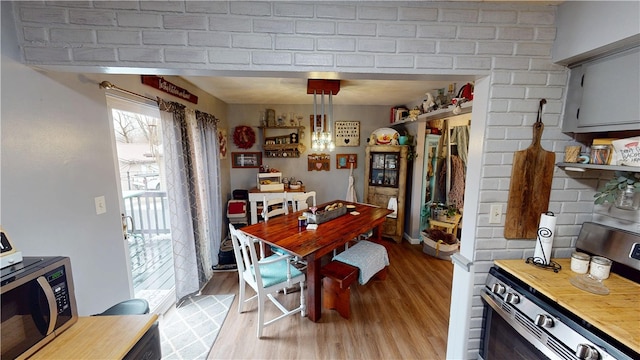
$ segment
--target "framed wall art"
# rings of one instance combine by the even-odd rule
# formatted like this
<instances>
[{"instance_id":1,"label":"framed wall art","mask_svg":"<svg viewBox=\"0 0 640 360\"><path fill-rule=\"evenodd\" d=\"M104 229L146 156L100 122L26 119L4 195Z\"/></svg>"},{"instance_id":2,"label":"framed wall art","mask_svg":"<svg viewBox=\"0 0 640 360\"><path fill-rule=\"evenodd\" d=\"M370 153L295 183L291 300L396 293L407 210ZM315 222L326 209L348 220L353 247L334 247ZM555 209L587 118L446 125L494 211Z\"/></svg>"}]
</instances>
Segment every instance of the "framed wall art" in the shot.
<instances>
[{"instance_id":1,"label":"framed wall art","mask_svg":"<svg viewBox=\"0 0 640 360\"><path fill-rule=\"evenodd\" d=\"M232 152L232 168L259 168L261 164L262 158L262 152Z\"/></svg>"},{"instance_id":2,"label":"framed wall art","mask_svg":"<svg viewBox=\"0 0 640 360\"><path fill-rule=\"evenodd\" d=\"M352 146L357 147L359 146L360 130L360 121L336 121L334 130L335 136L335 146Z\"/></svg>"},{"instance_id":3,"label":"framed wall art","mask_svg":"<svg viewBox=\"0 0 640 360\"><path fill-rule=\"evenodd\" d=\"M219 158L222 159L226 159L227 157L227 130L224 128L219 128L218 131L219 153Z\"/></svg>"},{"instance_id":4,"label":"framed wall art","mask_svg":"<svg viewBox=\"0 0 640 360\"><path fill-rule=\"evenodd\" d=\"M330 171L330 154L308 154L308 171Z\"/></svg>"},{"instance_id":5,"label":"framed wall art","mask_svg":"<svg viewBox=\"0 0 640 360\"><path fill-rule=\"evenodd\" d=\"M357 154L336 154L336 169L349 169L353 164L353 168L357 168Z\"/></svg>"}]
</instances>

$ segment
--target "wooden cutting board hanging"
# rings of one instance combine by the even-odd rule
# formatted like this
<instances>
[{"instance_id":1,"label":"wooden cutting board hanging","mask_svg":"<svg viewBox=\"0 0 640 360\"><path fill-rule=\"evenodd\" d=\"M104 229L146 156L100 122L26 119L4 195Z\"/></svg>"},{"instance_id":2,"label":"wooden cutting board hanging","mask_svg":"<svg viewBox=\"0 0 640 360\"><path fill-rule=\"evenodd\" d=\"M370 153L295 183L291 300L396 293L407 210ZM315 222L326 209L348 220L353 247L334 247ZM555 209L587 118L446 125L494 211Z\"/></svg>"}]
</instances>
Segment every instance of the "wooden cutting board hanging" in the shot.
<instances>
[{"instance_id":1,"label":"wooden cutting board hanging","mask_svg":"<svg viewBox=\"0 0 640 360\"><path fill-rule=\"evenodd\" d=\"M504 235L506 239L535 239L541 214L548 211L549 199L555 163L555 153L543 149L540 144L544 126L541 120L542 107L547 101L541 98L536 122L533 126L533 142L527 149L514 152L513 162L506 216Z\"/></svg>"}]
</instances>

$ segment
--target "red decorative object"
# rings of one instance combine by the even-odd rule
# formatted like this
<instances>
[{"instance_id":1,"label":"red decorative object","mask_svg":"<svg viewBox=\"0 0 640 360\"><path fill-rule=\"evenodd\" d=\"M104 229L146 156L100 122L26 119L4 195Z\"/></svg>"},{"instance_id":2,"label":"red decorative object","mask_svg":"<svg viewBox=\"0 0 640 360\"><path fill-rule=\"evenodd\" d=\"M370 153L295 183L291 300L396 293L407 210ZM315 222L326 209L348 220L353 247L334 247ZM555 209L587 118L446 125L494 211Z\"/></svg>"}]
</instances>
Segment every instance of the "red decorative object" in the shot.
<instances>
[{"instance_id":1,"label":"red decorative object","mask_svg":"<svg viewBox=\"0 0 640 360\"><path fill-rule=\"evenodd\" d=\"M242 149L247 149L252 147L255 142L256 136L254 131L251 127L247 126L236 126L233 135L234 144L238 147Z\"/></svg>"}]
</instances>

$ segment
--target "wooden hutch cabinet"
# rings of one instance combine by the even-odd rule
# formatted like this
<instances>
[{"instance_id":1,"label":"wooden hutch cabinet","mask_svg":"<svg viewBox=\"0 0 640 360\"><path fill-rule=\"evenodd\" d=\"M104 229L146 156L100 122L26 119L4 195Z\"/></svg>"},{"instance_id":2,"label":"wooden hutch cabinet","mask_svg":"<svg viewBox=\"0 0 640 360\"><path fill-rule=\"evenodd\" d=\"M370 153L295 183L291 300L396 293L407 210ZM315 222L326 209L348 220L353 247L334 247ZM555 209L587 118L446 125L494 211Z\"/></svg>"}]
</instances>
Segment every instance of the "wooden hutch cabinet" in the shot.
<instances>
[{"instance_id":1,"label":"wooden hutch cabinet","mask_svg":"<svg viewBox=\"0 0 640 360\"><path fill-rule=\"evenodd\" d=\"M386 208L396 208L396 213L388 215L383 226L383 236L391 238L398 243L402 241L404 230L405 200L408 146L404 145L375 145L366 147L365 176L364 199L366 203Z\"/></svg>"}]
</instances>

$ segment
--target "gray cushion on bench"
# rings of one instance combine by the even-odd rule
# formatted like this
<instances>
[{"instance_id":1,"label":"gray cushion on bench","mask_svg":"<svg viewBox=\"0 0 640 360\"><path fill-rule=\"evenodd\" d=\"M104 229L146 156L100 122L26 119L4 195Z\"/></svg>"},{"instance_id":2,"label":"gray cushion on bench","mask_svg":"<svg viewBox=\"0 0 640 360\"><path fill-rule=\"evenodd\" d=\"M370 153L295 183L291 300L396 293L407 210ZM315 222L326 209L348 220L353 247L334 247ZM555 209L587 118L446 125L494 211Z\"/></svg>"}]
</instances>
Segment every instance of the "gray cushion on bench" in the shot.
<instances>
[{"instance_id":1,"label":"gray cushion on bench","mask_svg":"<svg viewBox=\"0 0 640 360\"><path fill-rule=\"evenodd\" d=\"M333 260L339 261L359 268L359 283L363 285L367 283L374 275L385 267L389 265L389 258L385 247L379 244L363 240L341 253L335 256Z\"/></svg>"}]
</instances>

